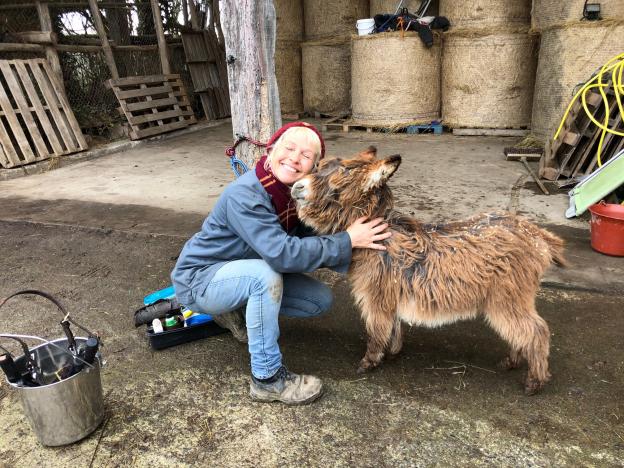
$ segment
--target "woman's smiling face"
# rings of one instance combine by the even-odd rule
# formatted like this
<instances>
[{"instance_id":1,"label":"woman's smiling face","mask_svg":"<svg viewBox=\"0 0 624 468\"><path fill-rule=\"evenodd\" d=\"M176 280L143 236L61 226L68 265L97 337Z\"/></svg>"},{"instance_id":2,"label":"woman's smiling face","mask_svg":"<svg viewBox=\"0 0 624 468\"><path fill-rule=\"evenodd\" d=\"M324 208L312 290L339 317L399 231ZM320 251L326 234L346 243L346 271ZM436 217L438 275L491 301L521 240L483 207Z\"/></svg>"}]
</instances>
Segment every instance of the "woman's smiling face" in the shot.
<instances>
[{"instance_id":1,"label":"woman's smiling face","mask_svg":"<svg viewBox=\"0 0 624 468\"><path fill-rule=\"evenodd\" d=\"M275 177L283 183L289 186L313 171L318 153L318 143L316 144L312 138L301 131L291 135L285 133L280 139L273 149L270 159L270 168Z\"/></svg>"}]
</instances>

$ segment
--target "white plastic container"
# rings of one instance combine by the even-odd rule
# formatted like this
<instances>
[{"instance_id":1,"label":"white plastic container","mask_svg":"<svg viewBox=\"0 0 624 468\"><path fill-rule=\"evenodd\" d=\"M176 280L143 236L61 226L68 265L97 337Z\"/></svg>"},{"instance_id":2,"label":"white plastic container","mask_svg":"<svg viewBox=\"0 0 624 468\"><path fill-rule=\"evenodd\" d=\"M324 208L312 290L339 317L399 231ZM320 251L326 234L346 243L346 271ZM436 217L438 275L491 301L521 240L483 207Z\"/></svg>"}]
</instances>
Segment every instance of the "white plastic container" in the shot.
<instances>
[{"instance_id":1,"label":"white plastic container","mask_svg":"<svg viewBox=\"0 0 624 468\"><path fill-rule=\"evenodd\" d=\"M374 18L368 18L362 19L357 20L356 25L359 36L367 35L372 33L375 26Z\"/></svg>"}]
</instances>

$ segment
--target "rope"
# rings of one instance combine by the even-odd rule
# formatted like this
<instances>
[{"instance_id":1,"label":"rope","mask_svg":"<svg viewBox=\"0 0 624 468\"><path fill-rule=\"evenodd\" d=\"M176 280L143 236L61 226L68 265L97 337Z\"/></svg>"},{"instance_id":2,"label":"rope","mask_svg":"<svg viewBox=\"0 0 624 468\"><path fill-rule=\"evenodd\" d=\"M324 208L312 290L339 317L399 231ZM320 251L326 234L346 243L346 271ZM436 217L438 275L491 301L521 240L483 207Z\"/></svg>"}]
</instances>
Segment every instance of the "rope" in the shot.
<instances>
[{"instance_id":1,"label":"rope","mask_svg":"<svg viewBox=\"0 0 624 468\"><path fill-rule=\"evenodd\" d=\"M609 128L609 121L611 110L605 89L606 91L612 83L617 105L622 121L624 121L624 107L623 103L624 95L624 83L623 79L624 67L624 53L613 57L603 65L598 73L584 84L574 96L568 106L565 112L562 120L554 136L555 141L557 139L565 123L567 117L575 101L580 97L583 108L587 116L596 126L602 130L597 151L597 163L600 168L602 166L601 153L604 140L607 133L619 136L624 136L624 132L618 131L614 128ZM601 95L605 110L604 122L600 122L595 119L587 104L587 94L596 88ZM607 75L607 82L603 82L603 75L610 73L611 84Z\"/></svg>"},{"instance_id":2,"label":"rope","mask_svg":"<svg viewBox=\"0 0 624 468\"><path fill-rule=\"evenodd\" d=\"M241 142L246 141L259 147L266 147L266 144L252 138L238 134L237 135L237 139L232 147L227 147L225 151L225 155L230 158L230 164L232 169L236 176L236 177L240 177L242 174L246 173L249 169L245 163L241 159L237 158L235 150L236 148Z\"/></svg>"}]
</instances>

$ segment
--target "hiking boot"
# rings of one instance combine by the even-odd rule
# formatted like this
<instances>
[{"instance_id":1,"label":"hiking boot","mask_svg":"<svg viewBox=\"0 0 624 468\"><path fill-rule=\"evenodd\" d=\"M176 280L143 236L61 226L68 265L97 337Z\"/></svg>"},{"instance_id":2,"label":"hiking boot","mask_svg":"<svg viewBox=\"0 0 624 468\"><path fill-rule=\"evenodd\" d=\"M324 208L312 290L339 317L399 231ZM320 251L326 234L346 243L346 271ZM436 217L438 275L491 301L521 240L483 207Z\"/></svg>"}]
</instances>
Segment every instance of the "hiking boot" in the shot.
<instances>
[{"instance_id":1,"label":"hiking boot","mask_svg":"<svg viewBox=\"0 0 624 468\"><path fill-rule=\"evenodd\" d=\"M230 330L236 340L242 343L248 343L247 329L246 326L243 308L229 312L212 316L213 320L221 327Z\"/></svg>"},{"instance_id":2,"label":"hiking boot","mask_svg":"<svg viewBox=\"0 0 624 468\"><path fill-rule=\"evenodd\" d=\"M288 405L300 405L309 403L315 400L321 396L323 392L323 388L321 380L315 376L307 375L301 375L289 372L283 365L272 378L265 380L260 380L252 376L250 387L250 395L253 400L265 402L279 401Z\"/></svg>"}]
</instances>

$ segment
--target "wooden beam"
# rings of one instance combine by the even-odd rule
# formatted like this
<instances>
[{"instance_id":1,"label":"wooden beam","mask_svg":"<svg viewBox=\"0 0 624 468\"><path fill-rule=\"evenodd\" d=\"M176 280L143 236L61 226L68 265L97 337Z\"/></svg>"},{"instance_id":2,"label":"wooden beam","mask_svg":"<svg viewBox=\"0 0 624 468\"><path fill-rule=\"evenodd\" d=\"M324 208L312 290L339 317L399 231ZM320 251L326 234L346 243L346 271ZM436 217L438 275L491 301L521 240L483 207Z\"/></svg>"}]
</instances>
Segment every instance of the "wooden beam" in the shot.
<instances>
[{"instance_id":1,"label":"wooden beam","mask_svg":"<svg viewBox=\"0 0 624 468\"><path fill-rule=\"evenodd\" d=\"M238 134L265 141L281 126L281 117L274 61L276 30L276 15L272 0L221 0L222 9L221 16L225 42L233 134ZM237 150L237 154L250 168L261 157L263 150L252 145L242 143Z\"/></svg>"},{"instance_id":2,"label":"wooden beam","mask_svg":"<svg viewBox=\"0 0 624 468\"><path fill-rule=\"evenodd\" d=\"M105 59L108 67L111 73L112 78L115 79L119 78L119 75L111 48L108 40L98 5L96 0L89 0L89 5L97 32L101 42L104 52Z\"/></svg>"},{"instance_id":3,"label":"wooden beam","mask_svg":"<svg viewBox=\"0 0 624 468\"><path fill-rule=\"evenodd\" d=\"M47 50L44 46L36 44L11 43L6 43L0 42L0 52L19 52L23 51L30 52L38 52L43 53Z\"/></svg>"},{"instance_id":4,"label":"wooden beam","mask_svg":"<svg viewBox=\"0 0 624 468\"><path fill-rule=\"evenodd\" d=\"M164 34L164 30L162 22L160 7L157 0L150 0L152 11L154 18L154 22L158 43L163 74L170 74L171 70L167 46Z\"/></svg>"},{"instance_id":5,"label":"wooden beam","mask_svg":"<svg viewBox=\"0 0 624 468\"><path fill-rule=\"evenodd\" d=\"M184 26L187 26L189 23L188 9L187 0L182 0L181 6L182 4L183 20Z\"/></svg>"},{"instance_id":6,"label":"wooden beam","mask_svg":"<svg viewBox=\"0 0 624 468\"><path fill-rule=\"evenodd\" d=\"M62 70L56 49L54 47L54 43L50 45L46 45L45 50L46 57L51 66L52 70L59 79L60 83L64 83ZM48 4L37 0L36 5L42 32L53 32L51 19L49 11Z\"/></svg>"},{"instance_id":7,"label":"wooden beam","mask_svg":"<svg viewBox=\"0 0 624 468\"><path fill-rule=\"evenodd\" d=\"M48 31L30 31L26 32L22 32L12 33L11 35L18 38L24 43L37 44L55 44L57 41L57 36L54 32Z\"/></svg>"}]
</instances>

